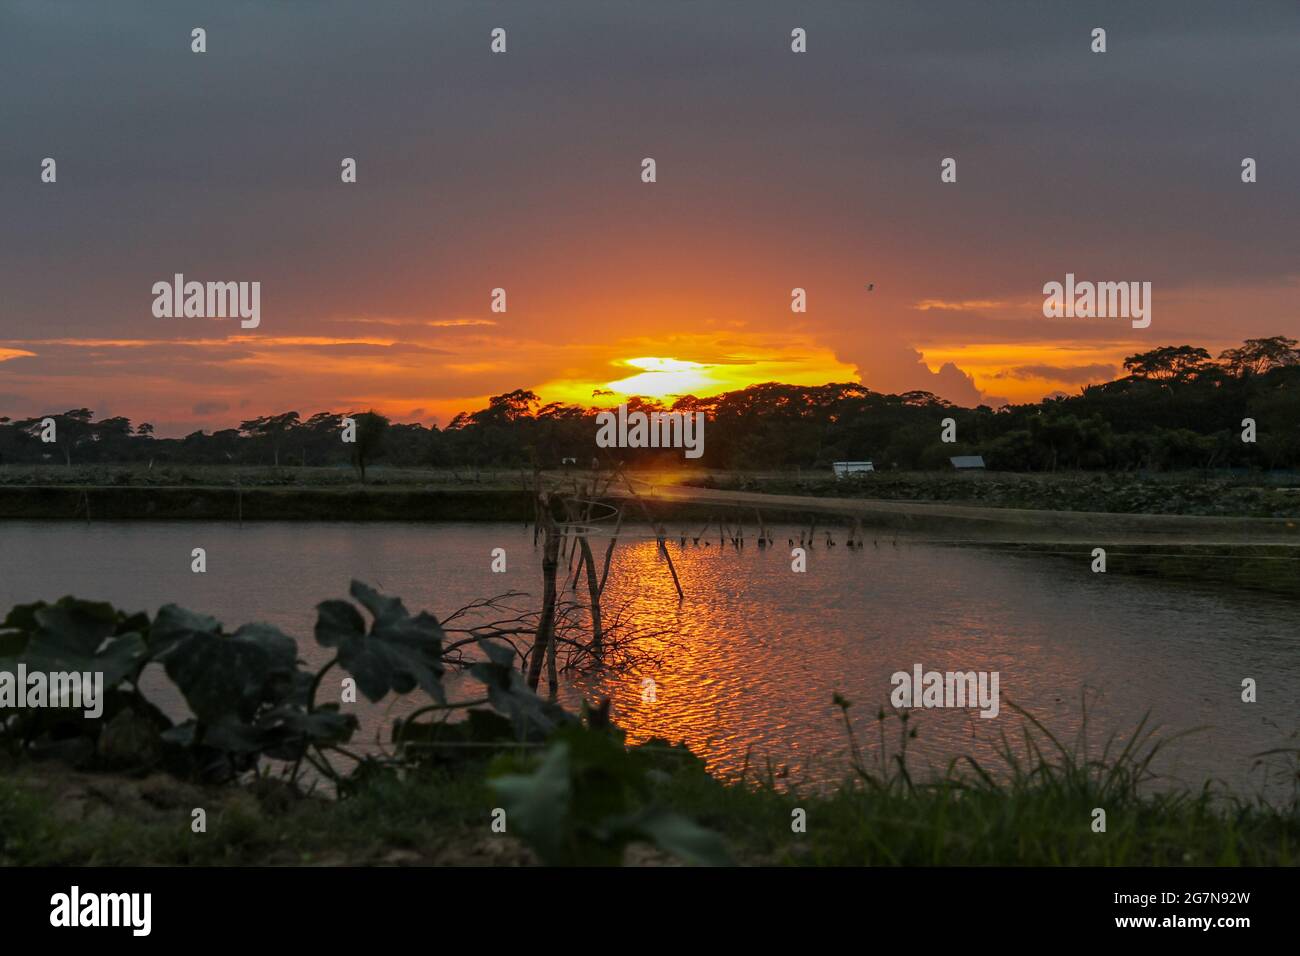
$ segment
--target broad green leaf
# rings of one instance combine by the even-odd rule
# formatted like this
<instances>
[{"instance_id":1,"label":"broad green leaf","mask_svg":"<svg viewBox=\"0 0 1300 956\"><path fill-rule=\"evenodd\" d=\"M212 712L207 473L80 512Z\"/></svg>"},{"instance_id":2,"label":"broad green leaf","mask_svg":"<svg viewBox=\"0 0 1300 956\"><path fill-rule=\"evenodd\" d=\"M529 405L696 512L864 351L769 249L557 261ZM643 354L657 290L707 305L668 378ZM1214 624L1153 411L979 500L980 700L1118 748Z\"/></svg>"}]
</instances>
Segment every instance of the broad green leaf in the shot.
<instances>
[{"instance_id":1,"label":"broad green leaf","mask_svg":"<svg viewBox=\"0 0 1300 956\"><path fill-rule=\"evenodd\" d=\"M377 624L381 626L398 622L410 616L399 599L385 596L364 583L354 579L350 586L350 594L371 613Z\"/></svg>"},{"instance_id":2,"label":"broad green leaf","mask_svg":"<svg viewBox=\"0 0 1300 956\"><path fill-rule=\"evenodd\" d=\"M512 648L490 641L481 641L480 646L490 659L474 663L468 670L470 675L485 685L491 707L512 719L518 739L529 740L541 739L563 724L576 722L574 717L559 706L540 697L528 687L522 675L513 665L515 653Z\"/></svg>"},{"instance_id":3,"label":"broad green leaf","mask_svg":"<svg viewBox=\"0 0 1300 956\"><path fill-rule=\"evenodd\" d=\"M11 671L20 660L31 670L58 672L102 673L104 690L109 690L128 677L133 678L146 658L147 650L143 638L135 632L119 633L123 617L108 604L64 598L54 605L30 605L31 615L24 614L18 617L34 628L24 643L7 634L0 644L7 652L18 651L2 665Z\"/></svg>"},{"instance_id":4,"label":"broad green leaf","mask_svg":"<svg viewBox=\"0 0 1300 956\"><path fill-rule=\"evenodd\" d=\"M48 606L43 600L34 603L16 605L9 611L0 627L29 633L35 630L37 626L35 615L37 611Z\"/></svg>"},{"instance_id":5,"label":"broad green leaf","mask_svg":"<svg viewBox=\"0 0 1300 956\"><path fill-rule=\"evenodd\" d=\"M339 600L328 600L317 604L318 617L315 634L318 643L326 647L335 648L352 638L365 636L365 620L350 602Z\"/></svg>"},{"instance_id":6,"label":"broad green leaf","mask_svg":"<svg viewBox=\"0 0 1300 956\"><path fill-rule=\"evenodd\" d=\"M168 674L177 685L197 718L207 725L233 715L246 723L251 721L260 705L281 700L293 689L296 666L296 645L293 639L267 624L253 624L242 627L232 635L209 632L193 632L176 640L161 656Z\"/></svg>"},{"instance_id":7,"label":"broad green leaf","mask_svg":"<svg viewBox=\"0 0 1300 956\"><path fill-rule=\"evenodd\" d=\"M532 774L509 774L489 779L489 786L497 795L506 813L508 827L517 831L548 865L566 863L565 836L570 827L569 813L571 797L570 767L568 746L562 742L549 747L538 769Z\"/></svg>"},{"instance_id":8,"label":"broad green leaf","mask_svg":"<svg viewBox=\"0 0 1300 956\"><path fill-rule=\"evenodd\" d=\"M406 694L418 686L439 702L446 702L441 680L445 668L441 660L444 632L436 618L424 612L412 618L398 599L386 597L358 581L352 581L352 593L374 617L370 631L366 632L364 619L350 603L336 600L319 603L315 637L322 646L335 648L339 664L356 679L358 687L370 701L378 701L391 692Z\"/></svg>"},{"instance_id":9,"label":"broad green leaf","mask_svg":"<svg viewBox=\"0 0 1300 956\"><path fill-rule=\"evenodd\" d=\"M82 659L91 658L116 630L117 616L111 604L65 599L54 605L35 610L34 616L37 626L37 635L44 653Z\"/></svg>"}]
</instances>

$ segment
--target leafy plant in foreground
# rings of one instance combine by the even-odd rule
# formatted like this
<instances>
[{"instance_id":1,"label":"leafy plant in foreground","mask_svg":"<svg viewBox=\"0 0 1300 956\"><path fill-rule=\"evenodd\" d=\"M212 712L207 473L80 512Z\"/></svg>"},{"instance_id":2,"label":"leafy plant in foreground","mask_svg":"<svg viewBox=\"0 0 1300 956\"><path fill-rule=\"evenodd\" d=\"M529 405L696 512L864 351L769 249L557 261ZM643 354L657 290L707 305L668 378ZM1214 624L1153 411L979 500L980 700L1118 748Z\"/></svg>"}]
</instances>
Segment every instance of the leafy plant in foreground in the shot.
<instances>
[{"instance_id":1,"label":"leafy plant in foreground","mask_svg":"<svg viewBox=\"0 0 1300 956\"><path fill-rule=\"evenodd\" d=\"M732 862L720 836L661 806L655 800L656 782L664 775L655 760L660 741L630 749L625 746L622 732L613 727L571 724L557 730L542 755L527 759L511 755L497 759L488 781L505 809L509 831L521 836L548 865L618 865L629 843L645 842L694 864L728 865Z\"/></svg>"},{"instance_id":2,"label":"leafy plant in foreground","mask_svg":"<svg viewBox=\"0 0 1300 956\"><path fill-rule=\"evenodd\" d=\"M307 711L307 695L313 678L300 669L295 641L272 626L253 623L226 635L217 620L169 605L161 608L151 631L152 652L185 698L195 717L163 733L163 738L197 758L204 776L222 778L253 768L262 756L291 761L302 760L310 750L344 744L358 725L355 716L338 713L337 705L314 712Z\"/></svg>"},{"instance_id":3,"label":"leafy plant in foreground","mask_svg":"<svg viewBox=\"0 0 1300 956\"><path fill-rule=\"evenodd\" d=\"M178 775L226 782L261 767L266 757L290 763L294 782L304 760L336 783L340 796L355 796L368 781L390 779L402 762L447 760L447 751L483 755L519 748L546 747L539 757L499 756L490 782L507 809L512 828L549 863L619 863L628 843L647 842L693 863L724 864L731 862L719 836L662 807L655 798L666 755L679 760L689 752L656 745L627 749L622 733L608 724L607 705L583 722L531 691L515 665L516 651L502 642L480 640L483 657L468 664L467 673L485 687L484 698L449 702L443 686L445 633L437 618L425 611L412 616L400 601L353 580L350 595L371 615L370 625L354 604L336 599L319 604L315 639L336 654L316 674L304 669L294 639L268 624L250 623L226 634L218 620L168 604L151 621L144 615L127 616L108 605L74 600L16 607L0 627L0 666L101 672L118 714L144 714L137 731L159 745L156 751L140 750L142 764L162 763ZM421 690L433 701L393 727L399 761L356 756L344 748L359 724L355 716L315 699L324 675L335 666L348 672L369 700ZM0 710L0 738L31 753L39 743L92 767L106 728L71 711ZM159 663L188 705L193 716L176 725L145 699L138 686L142 670ZM351 776L337 771L331 758L337 753L355 762ZM459 711L467 715L456 723L422 717Z\"/></svg>"},{"instance_id":4,"label":"leafy plant in foreground","mask_svg":"<svg viewBox=\"0 0 1300 956\"><path fill-rule=\"evenodd\" d=\"M151 723L156 732L170 723L141 696L136 685L141 670L149 658L145 636L150 625L145 614L129 616L107 604L66 597L52 605L41 602L13 607L0 625L0 670L15 674L21 662L29 671L52 672L102 673L104 692L102 719L93 722L96 730L127 712ZM24 708L0 707L0 738L39 755L61 756L79 763L93 755L97 742L94 734L89 734L82 710L70 707Z\"/></svg>"},{"instance_id":5,"label":"leafy plant in foreground","mask_svg":"<svg viewBox=\"0 0 1300 956\"><path fill-rule=\"evenodd\" d=\"M336 649L335 661L356 679L358 688L372 701L378 701L390 692L408 693L418 686L438 702L446 702L441 680L445 669L441 660L444 632L436 617L424 611L412 618L398 598L386 597L363 583L353 580L349 593L372 614L373 622L368 632L363 617L349 601L331 600L319 603L315 636L318 643L325 647Z\"/></svg>"},{"instance_id":6,"label":"leafy plant in foreground","mask_svg":"<svg viewBox=\"0 0 1300 956\"><path fill-rule=\"evenodd\" d=\"M62 756L85 768L164 766L178 776L223 781L260 767L265 757L291 763L293 780L305 761L336 783L344 781L332 758L337 754L365 766L367 760L344 749L358 725L355 715L342 713L338 702L318 703L315 698L326 673L337 666L351 675L368 700L421 691L433 701L393 728L402 759L467 741L491 750L509 742L540 742L555 728L576 718L530 691L514 665L515 651L507 645L482 641L483 659L468 665L468 673L486 686L486 696L479 700L448 702L442 681L447 670L444 629L428 611L411 615L398 598L386 596L360 581L351 582L350 594L371 617L371 622L349 601L331 600L320 603L314 636L319 644L334 651L334 657L316 673L305 670L294 639L271 625L251 622L228 634L217 619L168 604L151 621L145 613L129 616L107 604L64 598L53 604L17 605L0 625L0 669L10 670L99 672L104 675L105 719L87 721L78 709L14 708L0 709L0 739L19 751ZM141 673L148 664L160 664L193 714L177 725L146 699L138 687ZM420 723L419 718L433 712L455 712L484 705L493 710L471 710L466 721ZM105 760L104 738L129 743L117 761Z\"/></svg>"}]
</instances>

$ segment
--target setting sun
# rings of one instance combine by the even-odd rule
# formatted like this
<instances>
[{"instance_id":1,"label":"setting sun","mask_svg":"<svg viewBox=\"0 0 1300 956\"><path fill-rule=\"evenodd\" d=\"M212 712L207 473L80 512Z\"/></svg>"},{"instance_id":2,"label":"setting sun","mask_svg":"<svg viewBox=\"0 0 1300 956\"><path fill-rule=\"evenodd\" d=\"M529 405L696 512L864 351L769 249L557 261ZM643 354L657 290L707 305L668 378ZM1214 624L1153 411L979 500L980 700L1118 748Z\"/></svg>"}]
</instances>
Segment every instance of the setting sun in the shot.
<instances>
[{"instance_id":1,"label":"setting sun","mask_svg":"<svg viewBox=\"0 0 1300 956\"><path fill-rule=\"evenodd\" d=\"M611 405L637 396L661 401L667 405L684 395L706 398L768 381L815 386L832 381L857 381L856 367L839 360L834 351L796 330L778 335L745 329L720 333L713 331L661 336L658 341L642 337L613 343L606 349L593 349L570 369L570 375L540 382L532 389L545 401L559 401L582 405ZM478 399L458 399L452 414ZM430 397L427 405L443 410L436 398ZM523 378L526 370L521 359L517 378ZM657 346L669 354L650 355Z\"/></svg>"},{"instance_id":2,"label":"setting sun","mask_svg":"<svg viewBox=\"0 0 1300 956\"><path fill-rule=\"evenodd\" d=\"M622 394L659 398L701 391L719 383L707 373L711 367L700 363L660 357L643 357L625 360L624 364L644 371L606 384L609 390Z\"/></svg>"}]
</instances>

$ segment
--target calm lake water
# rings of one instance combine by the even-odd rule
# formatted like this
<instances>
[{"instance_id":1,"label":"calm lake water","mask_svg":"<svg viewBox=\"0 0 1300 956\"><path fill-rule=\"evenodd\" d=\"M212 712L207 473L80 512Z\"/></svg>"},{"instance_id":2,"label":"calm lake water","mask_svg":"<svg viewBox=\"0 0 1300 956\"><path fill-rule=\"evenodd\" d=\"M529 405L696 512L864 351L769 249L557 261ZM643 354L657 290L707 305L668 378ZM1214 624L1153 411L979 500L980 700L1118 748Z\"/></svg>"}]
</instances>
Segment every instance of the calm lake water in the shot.
<instances>
[{"instance_id":1,"label":"calm lake water","mask_svg":"<svg viewBox=\"0 0 1300 956\"><path fill-rule=\"evenodd\" d=\"M1250 755L1276 746L1295 746L1300 710L1300 605L1270 596L1090 573L1086 563L947 547L885 537L859 551L822 546L810 552L807 574L791 573L787 529L777 528L778 549L727 549L669 545L687 597L679 604L666 565L643 529L623 533L614 556L607 599L643 628L664 633L642 643L660 659L620 678L580 677L566 681L562 700L572 706L584 695L612 694L614 718L637 740L655 736L684 741L719 774L737 776L745 768L786 768L792 781L824 785L849 771L849 742L832 694L850 699L855 732L869 758L879 750L875 713L889 701L892 672L924 669L999 671L1003 709L996 719L980 719L975 711L915 711L909 753L916 768L939 767L962 753L990 762L999 733L1019 734L1020 718L1006 705L1009 698L1029 710L1063 740L1075 740L1082 725L1081 696L1088 700L1088 732L1094 751L1112 730L1127 734L1147 710L1166 735L1199 726L1208 728L1174 747L1159 767L1166 779L1196 785L1213 778L1246 795L1261 791L1269 774ZM330 655L311 638L317 601L346 595L350 578L358 578L442 617L473 600L511 590L531 593L517 606L540 604L540 557L529 530L517 524L269 523L245 525L184 522L0 522L0 607L70 594L152 613L169 601L219 618L229 630L254 619L271 623L297 638L303 659L318 668ZM392 700L354 706L364 725L358 747L386 739L389 720L423 701ZM1258 703L1240 702L1242 678L1258 681ZM207 549L207 574L189 570L194 546ZM491 550L505 548L508 571L491 573ZM655 701L641 700L645 678L655 681ZM1279 771L1266 786L1271 796L1283 784ZM174 713L183 703L153 697ZM167 690L155 676L148 687Z\"/></svg>"}]
</instances>

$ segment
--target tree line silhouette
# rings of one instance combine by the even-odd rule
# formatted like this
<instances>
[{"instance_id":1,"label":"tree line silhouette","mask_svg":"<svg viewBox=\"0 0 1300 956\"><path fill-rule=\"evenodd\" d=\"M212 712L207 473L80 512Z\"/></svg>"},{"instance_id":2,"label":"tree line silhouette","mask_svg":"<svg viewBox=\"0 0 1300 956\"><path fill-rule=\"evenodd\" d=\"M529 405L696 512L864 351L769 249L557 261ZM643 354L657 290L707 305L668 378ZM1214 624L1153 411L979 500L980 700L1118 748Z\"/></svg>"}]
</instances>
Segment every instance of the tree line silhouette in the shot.
<instances>
[{"instance_id":1,"label":"tree line silhouette","mask_svg":"<svg viewBox=\"0 0 1300 956\"><path fill-rule=\"evenodd\" d=\"M377 458L396 466L561 468L571 458L579 467L614 460L633 466L663 465L745 469L824 468L836 460L873 460L878 468L930 469L947 467L950 456L979 453L992 469L1022 471L1067 469L1158 470L1213 468L1294 468L1300 466L1300 350L1295 339L1277 336L1250 340L1213 358L1207 350L1187 345L1161 347L1126 358L1124 377L1030 404L963 409L924 390L885 395L853 382L804 387L769 382L706 398L684 395L668 405L643 397L630 399L629 410L706 413L704 457L689 462L673 449L597 449L595 409L542 401L523 388L490 398L487 408L458 414L443 428L396 423L373 411L354 413L321 412L304 419L296 410L247 420L235 427L176 438L156 438L153 425L116 417L98 420L85 408L19 420L0 417L0 463L154 463L298 466L355 465L361 472ZM955 419L957 443L940 441L942 419ZM346 416L357 423L353 443L341 441ZM56 442L41 440L53 418ZM1242 440L1252 419L1255 441Z\"/></svg>"}]
</instances>

